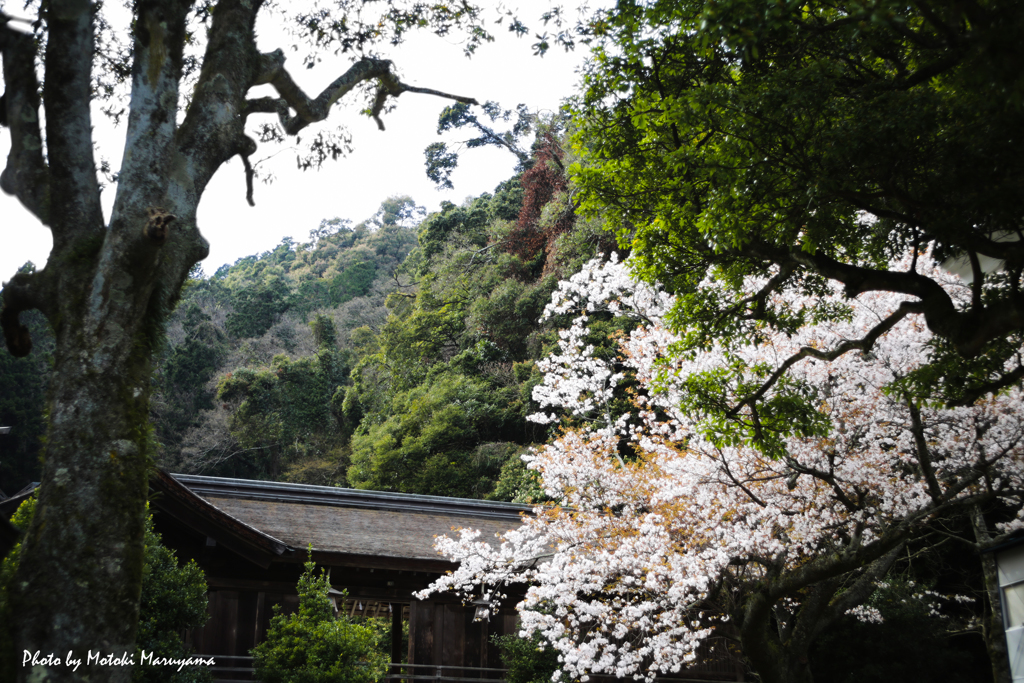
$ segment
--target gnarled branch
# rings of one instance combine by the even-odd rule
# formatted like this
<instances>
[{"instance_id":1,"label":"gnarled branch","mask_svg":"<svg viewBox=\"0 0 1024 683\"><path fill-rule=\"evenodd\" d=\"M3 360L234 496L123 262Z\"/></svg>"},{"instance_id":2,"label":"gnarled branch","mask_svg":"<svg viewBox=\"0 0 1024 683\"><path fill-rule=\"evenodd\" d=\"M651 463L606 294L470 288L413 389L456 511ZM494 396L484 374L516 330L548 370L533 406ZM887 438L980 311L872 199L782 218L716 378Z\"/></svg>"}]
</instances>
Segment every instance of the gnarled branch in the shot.
<instances>
[{"instance_id":1,"label":"gnarled branch","mask_svg":"<svg viewBox=\"0 0 1024 683\"><path fill-rule=\"evenodd\" d=\"M823 351L810 347L804 347L784 361L756 391L745 397L726 413L727 418L734 418L745 405L754 410L757 403L788 369L804 358L811 357L823 361L830 362L853 350L859 350L863 353L868 353L878 339L910 313L921 313L923 308L920 302L903 302L898 309L869 331L862 339L845 341L830 351Z\"/></svg>"},{"instance_id":2,"label":"gnarled branch","mask_svg":"<svg viewBox=\"0 0 1024 683\"><path fill-rule=\"evenodd\" d=\"M9 17L0 13L0 49L3 59L4 96L0 101L0 124L10 128L11 146L6 166L0 175L0 189L15 197L44 224L49 224L49 172L43 157L41 132L39 122L39 84L36 77L34 63L36 52L33 36L8 27Z\"/></svg>"},{"instance_id":3,"label":"gnarled branch","mask_svg":"<svg viewBox=\"0 0 1024 683\"><path fill-rule=\"evenodd\" d=\"M286 107L282 106L282 102L265 98L249 101L247 111L277 112L286 135L295 135L311 123L326 119L333 104L362 82L377 79L380 83L370 114L383 130L383 124L379 117L388 96L397 97L404 92L414 92L433 95L470 104L477 104L475 99L402 83L391 71L392 63L388 60L365 58L358 60L347 71L332 82L316 98L311 98L297 85L284 67L285 58L281 50L261 55L261 71L255 84L269 83L278 91ZM295 115L289 115L287 107L295 111Z\"/></svg>"},{"instance_id":4,"label":"gnarled branch","mask_svg":"<svg viewBox=\"0 0 1024 683\"><path fill-rule=\"evenodd\" d=\"M951 297L936 281L918 273L881 270L843 263L821 253L811 253L798 249L787 249L761 243L751 243L740 249L739 254L770 261L780 265L795 263L821 275L845 284L845 294L852 297L868 291L887 291L911 295L921 299L920 306L928 328L934 333L949 340L963 357L972 358L980 354L988 343L1014 331L1024 329L1024 297L1016 295L1002 301L999 306L973 307L966 311L958 311Z\"/></svg>"},{"instance_id":5,"label":"gnarled branch","mask_svg":"<svg viewBox=\"0 0 1024 683\"><path fill-rule=\"evenodd\" d=\"M479 104L474 98L456 95L433 89L413 86L401 82L395 75L389 71L380 78L380 84L374 104L371 110L371 115L377 123L380 130L384 130L384 126L379 116L385 102L386 96L397 97L406 92L411 92L436 96L457 101L466 104Z\"/></svg>"},{"instance_id":6,"label":"gnarled branch","mask_svg":"<svg viewBox=\"0 0 1024 683\"><path fill-rule=\"evenodd\" d=\"M15 357L26 357L31 351L32 343L28 328L20 322L19 317L22 312L34 309L38 309L46 313L51 298L46 295L45 290L49 281L45 270L37 273L19 273L12 277L10 281L3 283L2 296L0 303L0 324L8 350Z\"/></svg>"}]
</instances>

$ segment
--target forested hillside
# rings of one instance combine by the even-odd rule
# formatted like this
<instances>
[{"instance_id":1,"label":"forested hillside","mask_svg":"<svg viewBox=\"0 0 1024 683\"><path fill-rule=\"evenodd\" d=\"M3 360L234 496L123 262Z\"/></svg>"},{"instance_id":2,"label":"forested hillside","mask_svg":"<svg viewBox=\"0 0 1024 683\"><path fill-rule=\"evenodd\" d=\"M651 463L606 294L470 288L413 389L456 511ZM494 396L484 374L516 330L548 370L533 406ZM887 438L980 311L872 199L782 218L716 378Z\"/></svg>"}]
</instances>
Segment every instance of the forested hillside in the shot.
<instances>
[{"instance_id":1,"label":"forested hillside","mask_svg":"<svg viewBox=\"0 0 1024 683\"><path fill-rule=\"evenodd\" d=\"M245 258L208 276L196 269L171 319L154 378L153 420L160 464L172 471L469 497L520 498L530 495L519 453L547 439L547 429L524 419L531 411L531 390L541 377L534 363L553 347L557 326L538 322L557 282L577 271L582 263L614 245L597 224L576 219L569 199L560 145L550 136L536 148L529 168L485 194L427 216L411 197L388 197L375 215L356 225L338 219L324 220L302 244L286 239L274 250ZM46 363L45 345L28 359L7 359L0 381L33 388L29 391L6 392L1 419L20 425L18 438L5 437L4 481L17 488L38 476L35 461L42 429L43 373L33 366Z\"/></svg>"}]
</instances>

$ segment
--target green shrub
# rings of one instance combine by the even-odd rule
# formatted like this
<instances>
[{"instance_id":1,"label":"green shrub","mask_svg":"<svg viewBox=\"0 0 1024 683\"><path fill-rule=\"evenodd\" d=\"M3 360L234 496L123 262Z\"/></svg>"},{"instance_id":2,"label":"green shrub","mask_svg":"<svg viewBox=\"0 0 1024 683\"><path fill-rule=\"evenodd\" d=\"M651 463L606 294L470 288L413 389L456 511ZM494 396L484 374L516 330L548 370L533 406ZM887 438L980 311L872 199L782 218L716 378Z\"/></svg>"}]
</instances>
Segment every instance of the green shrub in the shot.
<instances>
[{"instance_id":1,"label":"green shrub","mask_svg":"<svg viewBox=\"0 0 1024 683\"><path fill-rule=\"evenodd\" d=\"M205 683L213 679L209 669L201 666L184 668L180 671L165 665L142 664L141 650L163 659L185 659L193 650L181 640L181 632L187 629L201 627L207 620L207 586L202 569L191 559L186 565L179 566L175 553L163 545L161 538L152 528L152 517L147 517L145 548L138 634L136 638L136 665L132 671L132 683Z\"/></svg>"},{"instance_id":2,"label":"green shrub","mask_svg":"<svg viewBox=\"0 0 1024 683\"><path fill-rule=\"evenodd\" d=\"M329 597L330 582L322 570L318 578L314 574L315 565L311 559L305 565L305 570L298 583L299 609L296 614L282 615L278 605L265 641L256 646L253 651L256 678L263 683L374 683L386 673L389 661L378 645L379 635L373 628L352 623L343 616L335 616L334 607Z\"/></svg>"},{"instance_id":3,"label":"green shrub","mask_svg":"<svg viewBox=\"0 0 1024 683\"><path fill-rule=\"evenodd\" d=\"M515 634L492 637L492 641L498 646L502 662L507 669L506 683L550 683L554 674L559 668L558 654L549 644L545 644L539 633L534 632L528 639Z\"/></svg>"},{"instance_id":4,"label":"green shrub","mask_svg":"<svg viewBox=\"0 0 1024 683\"><path fill-rule=\"evenodd\" d=\"M173 551L163 546L161 537L153 529L152 516L147 516L146 525L143 573L135 661L141 663L140 651L144 650L162 659L186 659L191 651L181 638L182 631L202 626L208 620L205 575L193 560L180 567ZM9 599L9 590L18 564L21 546L19 542L0 563L0 641L3 645L0 661L0 680L13 680L15 663L9 659L14 649L9 645L11 617ZM178 671L175 667L139 664L132 669L132 683L206 683L213 678L208 668L190 667ZM34 496L24 501L10 519L11 524L23 531L27 529L35 512L36 500Z\"/></svg>"}]
</instances>

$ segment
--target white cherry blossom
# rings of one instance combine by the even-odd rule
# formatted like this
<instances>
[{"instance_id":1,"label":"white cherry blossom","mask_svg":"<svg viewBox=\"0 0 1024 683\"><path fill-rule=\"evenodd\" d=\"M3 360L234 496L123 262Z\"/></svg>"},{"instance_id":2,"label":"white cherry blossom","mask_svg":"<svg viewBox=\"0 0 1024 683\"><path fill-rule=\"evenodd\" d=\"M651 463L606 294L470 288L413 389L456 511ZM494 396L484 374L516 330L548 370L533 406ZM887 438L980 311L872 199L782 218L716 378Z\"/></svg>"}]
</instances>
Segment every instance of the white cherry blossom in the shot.
<instances>
[{"instance_id":1,"label":"white cherry blossom","mask_svg":"<svg viewBox=\"0 0 1024 683\"><path fill-rule=\"evenodd\" d=\"M696 659L699 645L713 633L734 637L756 668L773 666L758 640L785 642L783 658L805 658L816 628L846 613L877 620L877 611L863 604L907 541L937 520L967 506L998 498L1018 515L1000 531L1023 527L1024 429L1019 386L959 409L906 400L891 384L929 360L931 334L919 315L904 315L864 353L854 349L829 362L809 356L787 363L803 349L830 350L863 335L899 309L905 298L875 291L847 301L837 288L824 298L788 294L765 302L776 310L810 310L825 303L848 308L845 318L804 325L789 337L766 327L755 345L724 340L697 352L681 354L671 350L687 331L670 331L663 320L674 302L665 292L633 280L627 266L614 259L593 261L557 289L544 315L578 314L561 336L560 349L540 364L546 378L533 394L541 409L533 420L550 424L565 415L588 417L588 427L570 430L524 458L539 475L552 505L538 506L520 527L489 544L472 531L438 539L437 549L460 565L430 588L498 601L513 583L528 586L518 608L524 632L538 631L559 653L564 673L573 679L593 673L646 678L678 672ZM688 406L686 380L702 373L720 372L722 399L736 405L745 397L736 377L781 370L785 379L764 390L763 401L799 386L827 426L822 435L785 434L783 454L773 460L745 440L722 438L717 412ZM602 311L635 316L643 322L622 342L618 361L601 360L583 341L592 317ZM940 281L953 296L969 302L970 288L920 255L915 268ZM639 384L632 415L610 413L610 399L627 375ZM758 417L748 405L735 413L735 419L753 421ZM744 286L758 292L765 280L750 279ZM705 288L723 287L710 273Z\"/></svg>"}]
</instances>

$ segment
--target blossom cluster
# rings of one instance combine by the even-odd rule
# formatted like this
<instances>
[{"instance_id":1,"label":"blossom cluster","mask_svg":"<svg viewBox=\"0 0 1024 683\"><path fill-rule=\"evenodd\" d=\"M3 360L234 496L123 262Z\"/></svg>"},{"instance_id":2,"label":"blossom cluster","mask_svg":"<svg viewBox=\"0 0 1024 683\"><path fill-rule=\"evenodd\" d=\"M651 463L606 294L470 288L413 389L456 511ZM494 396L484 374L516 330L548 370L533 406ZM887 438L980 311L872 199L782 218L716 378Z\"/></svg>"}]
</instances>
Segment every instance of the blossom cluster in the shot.
<instances>
[{"instance_id":1,"label":"blossom cluster","mask_svg":"<svg viewBox=\"0 0 1024 683\"><path fill-rule=\"evenodd\" d=\"M832 310L842 314L814 316L790 335L765 327L754 341L719 340L706 348L677 352L687 330L671 330L664 321L674 298L631 277L627 264L596 259L556 291L545 315L577 313L555 353L544 362L545 381L533 394L542 411L533 419L550 424L563 415L596 417L525 457L555 505L538 506L522 525L490 544L471 531L437 540L437 548L460 565L430 588L499 599L513 582L529 585L518 608L524 633L539 631L559 652L563 671L574 679L591 673L652 679L658 673L676 673L696 659L700 643L735 619L744 592L773 579L799 577L802 567L901 542L948 511L982 495L997 496L1019 514L1004 530L1022 526L1020 491L1024 490L1024 424L1019 387L957 409L930 405L893 389L894 383L928 361L932 336L919 315L904 315L872 344L824 361L821 356L859 339L901 310L905 296L870 291L850 300L837 288L827 293L771 295L765 305L790 312ZM744 402L754 379L778 375L783 379L763 385L760 401L792 391L813 407L824 429L783 434L783 454L766 455L753 440L722 437L722 411L694 405L690 395L693 377L713 378L723 404L739 406L730 419L756 423L757 401ZM622 342L618 359L600 359L584 341L591 318L599 311L636 316L642 323ZM940 282L956 300L970 299L969 288L925 256L893 267L912 267ZM626 376L636 379L632 411L613 414L609 406L618 385ZM790 591L773 605L779 615L799 611L800 591L809 585L792 578ZM850 605L853 614L872 620L879 618L873 608ZM752 294L761 291L767 279L750 278L743 287ZM705 288L725 287L709 274Z\"/></svg>"}]
</instances>

